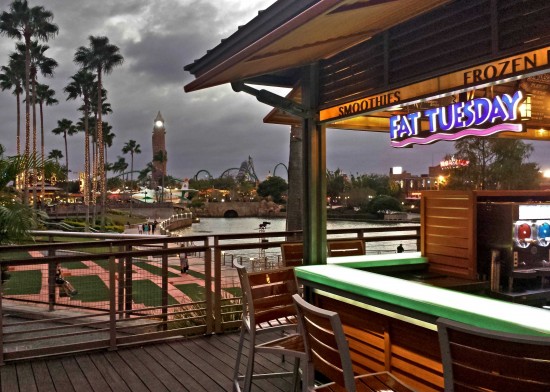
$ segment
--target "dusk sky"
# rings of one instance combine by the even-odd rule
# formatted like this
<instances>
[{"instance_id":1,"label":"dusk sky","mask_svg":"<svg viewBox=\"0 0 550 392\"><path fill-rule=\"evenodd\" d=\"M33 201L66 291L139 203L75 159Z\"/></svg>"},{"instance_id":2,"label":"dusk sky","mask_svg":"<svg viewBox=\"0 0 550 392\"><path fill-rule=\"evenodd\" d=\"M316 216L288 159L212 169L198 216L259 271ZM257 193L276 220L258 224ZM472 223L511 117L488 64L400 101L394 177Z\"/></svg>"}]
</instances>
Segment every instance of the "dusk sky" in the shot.
<instances>
[{"instance_id":1,"label":"dusk sky","mask_svg":"<svg viewBox=\"0 0 550 392\"><path fill-rule=\"evenodd\" d=\"M81 115L77 110L81 102L67 101L63 89L78 69L72 60L77 47L89 45L88 35L106 36L117 46L126 61L103 80L114 113L103 118L110 123L116 136L108 154L109 162L116 161L125 143L132 138L140 144L142 153L135 156L134 169L139 170L152 160L151 140L154 120L159 110L165 118L168 174L180 178L191 178L202 168L217 177L226 169L238 167L248 156L252 156L258 177L263 180L278 163L288 164L289 127L265 124L261 121L271 109L245 93L234 93L228 85L185 94L182 87L194 78L182 68L200 57L226 37L275 1L271 0L126 0L122 1L102 0L29 0L29 6L41 5L54 13L54 21L59 27L59 35L45 44L50 46L47 55L60 63L53 78L39 78L39 82L47 84L55 90L60 104L45 108L45 133L46 155L54 148L64 152L63 137L51 134L59 119L66 118L76 122ZM453 151L453 143L442 142L429 146L418 146L411 149L391 149L388 134L334 130L328 129L327 134L327 169L332 170L339 168L346 174L371 173L387 174L391 166L400 166L414 174L428 173L428 166L437 164L445 154ZM0 143L6 147L7 155L16 154L16 100L10 91L0 92ZM83 133L69 138L69 166L72 179L84 168ZM543 169L550 169L550 145L534 144L535 152L531 158ZM0 39L0 65L7 65L9 53L15 49L15 42L3 35ZM0 0L0 11L8 10L11 1ZM277 168L277 174L286 177L283 168ZM22 122L24 118L24 104L22 104Z\"/></svg>"}]
</instances>

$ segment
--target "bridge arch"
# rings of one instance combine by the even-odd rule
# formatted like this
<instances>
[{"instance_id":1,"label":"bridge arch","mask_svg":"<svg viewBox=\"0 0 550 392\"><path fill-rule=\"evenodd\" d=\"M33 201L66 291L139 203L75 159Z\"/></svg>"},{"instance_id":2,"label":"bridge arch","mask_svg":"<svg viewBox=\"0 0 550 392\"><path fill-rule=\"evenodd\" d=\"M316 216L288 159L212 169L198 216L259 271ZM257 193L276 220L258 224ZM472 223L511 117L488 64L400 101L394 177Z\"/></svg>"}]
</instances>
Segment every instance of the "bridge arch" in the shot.
<instances>
[{"instance_id":1,"label":"bridge arch","mask_svg":"<svg viewBox=\"0 0 550 392\"><path fill-rule=\"evenodd\" d=\"M230 209L225 211L223 217L226 218L235 218L239 216L237 211L233 210L234 209Z\"/></svg>"}]
</instances>

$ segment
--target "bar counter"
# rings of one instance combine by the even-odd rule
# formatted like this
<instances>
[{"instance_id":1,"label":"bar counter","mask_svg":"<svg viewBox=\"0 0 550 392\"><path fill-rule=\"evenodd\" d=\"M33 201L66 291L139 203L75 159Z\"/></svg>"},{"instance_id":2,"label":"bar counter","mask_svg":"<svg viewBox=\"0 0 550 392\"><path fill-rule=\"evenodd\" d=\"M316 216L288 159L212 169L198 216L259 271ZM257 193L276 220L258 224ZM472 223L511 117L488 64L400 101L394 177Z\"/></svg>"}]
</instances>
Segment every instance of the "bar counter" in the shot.
<instances>
[{"instance_id":1,"label":"bar counter","mask_svg":"<svg viewBox=\"0 0 550 392\"><path fill-rule=\"evenodd\" d=\"M314 294L313 298L316 305L339 312L344 325L356 371L365 372L389 370L420 391L443 391L442 367L435 321L440 317L494 330L531 335L550 335L550 310L521 305L398 278L364 270L369 269L373 270L390 265L394 268L427 263L426 259L417 254L401 254L329 258L328 265L318 265L295 267L296 275L300 282Z\"/></svg>"}]
</instances>

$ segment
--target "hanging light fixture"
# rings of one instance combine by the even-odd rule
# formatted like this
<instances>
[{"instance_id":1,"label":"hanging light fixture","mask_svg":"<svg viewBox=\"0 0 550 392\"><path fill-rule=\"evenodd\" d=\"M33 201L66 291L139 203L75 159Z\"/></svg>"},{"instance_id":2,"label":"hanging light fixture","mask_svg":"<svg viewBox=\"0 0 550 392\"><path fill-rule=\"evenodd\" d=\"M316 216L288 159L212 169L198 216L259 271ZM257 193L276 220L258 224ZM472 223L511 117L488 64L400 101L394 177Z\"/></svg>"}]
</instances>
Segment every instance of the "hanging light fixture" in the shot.
<instances>
[{"instance_id":1,"label":"hanging light fixture","mask_svg":"<svg viewBox=\"0 0 550 392\"><path fill-rule=\"evenodd\" d=\"M523 102L519 107L520 117L521 121L528 121L531 119L532 103L532 94L525 94L525 98Z\"/></svg>"}]
</instances>

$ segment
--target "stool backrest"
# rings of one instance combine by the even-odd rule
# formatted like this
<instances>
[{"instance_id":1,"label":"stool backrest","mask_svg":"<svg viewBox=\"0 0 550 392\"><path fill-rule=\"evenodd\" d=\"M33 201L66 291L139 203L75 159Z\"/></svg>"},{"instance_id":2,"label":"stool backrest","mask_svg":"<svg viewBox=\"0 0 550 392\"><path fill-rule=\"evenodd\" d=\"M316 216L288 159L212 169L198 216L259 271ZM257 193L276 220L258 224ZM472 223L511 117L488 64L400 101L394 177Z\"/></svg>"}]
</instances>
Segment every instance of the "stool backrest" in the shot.
<instances>
[{"instance_id":1,"label":"stool backrest","mask_svg":"<svg viewBox=\"0 0 550 392\"><path fill-rule=\"evenodd\" d=\"M328 241L327 245L328 249L328 257L353 256L359 256L365 254L365 248L363 239L358 239L354 240L336 240Z\"/></svg>"},{"instance_id":2,"label":"stool backrest","mask_svg":"<svg viewBox=\"0 0 550 392\"><path fill-rule=\"evenodd\" d=\"M437 322L443 364L445 384L445 391L466 390L524 391L535 392L550 391L550 336L531 336L507 333L484 329L445 319L439 318Z\"/></svg>"},{"instance_id":3,"label":"stool backrest","mask_svg":"<svg viewBox=\"0 0 550 392\"><path fill-rule=\"evenodd\" d=\"M292 295L298 292L296 280L293 269L289 268L248 273L245 267L234 261L234 266L237 270L242 290L243 298L243 320L248 323L250 328L254 329L264 323L275 320L284 319L295 318L296 314L292 299Z\"/></svg>"},{"instance_id":4,"label":"stool backrest","mask_svg":"<svg viewBox=\"0 0 550 392\"><path fill-rule=\"evenodd\" d=\"M356 392L353 369L349 351L349 347L338 313L322 309L308 303L298 295L294 295L293 298L297 311L299 327L304 337L304 342L309 365L313 365L308 372L309 378L313 377L314 370L319 372L339 386L344 387L346 391ZM314 380L310 379L307 383L311 386Z\"/></svg>"},{"instance_id":5,"label":"stool backrest","mask_svg":"<svg viewBox=\"0 0 550 392\"><path fill-rule=\"evenodd\" d=\"M281 244L281 252L283 265L286 267L290 267L299 266L303 264L303 242L289 242Z\"/></svg>"}]
</instances>

